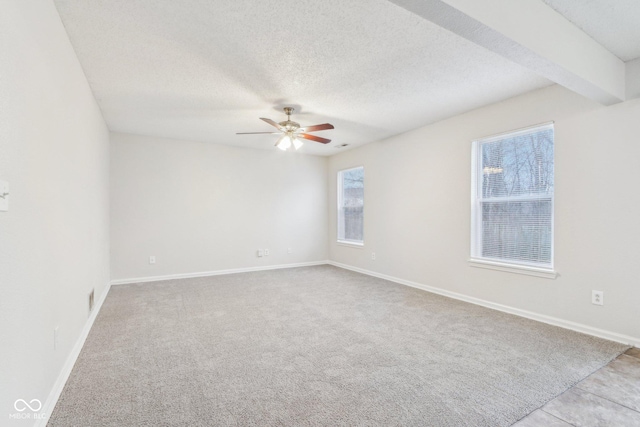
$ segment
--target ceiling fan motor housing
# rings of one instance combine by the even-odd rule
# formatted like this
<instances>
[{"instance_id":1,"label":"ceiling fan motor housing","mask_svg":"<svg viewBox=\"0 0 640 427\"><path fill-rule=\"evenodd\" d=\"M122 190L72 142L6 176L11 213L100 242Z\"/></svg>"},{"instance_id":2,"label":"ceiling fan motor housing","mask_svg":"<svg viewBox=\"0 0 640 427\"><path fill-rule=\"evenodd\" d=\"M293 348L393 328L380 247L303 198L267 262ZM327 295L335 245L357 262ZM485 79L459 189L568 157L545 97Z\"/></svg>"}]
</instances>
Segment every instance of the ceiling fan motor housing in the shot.
<instances>
[{"instance_id":1,"label":"ceiling fan motor housing","mask_svg":"<svg viewBox=\"0 0 640 427\"><path fill-rule=\"evenodd\" d=\"M288 132L293 132L297 130L300 126L299 123L290 120L290 116L293 112L295 108L289 107L283 107L284 111L287 116L287 120L279 123L279 125L283 126L286 130Z\"/></svg>"},{"instance_id":2,"label":"ceiling fan motor housing","mask_svg":"<svg viewBox=\"0 0 640 427\"><path fill-rule=\"evenodd\" d=\"M280 122L279 125L283 126L286 130L288 132L296 131L300 126L299 123L289 120L285 120L287 121Z\"/></svg>"}]
</instances>

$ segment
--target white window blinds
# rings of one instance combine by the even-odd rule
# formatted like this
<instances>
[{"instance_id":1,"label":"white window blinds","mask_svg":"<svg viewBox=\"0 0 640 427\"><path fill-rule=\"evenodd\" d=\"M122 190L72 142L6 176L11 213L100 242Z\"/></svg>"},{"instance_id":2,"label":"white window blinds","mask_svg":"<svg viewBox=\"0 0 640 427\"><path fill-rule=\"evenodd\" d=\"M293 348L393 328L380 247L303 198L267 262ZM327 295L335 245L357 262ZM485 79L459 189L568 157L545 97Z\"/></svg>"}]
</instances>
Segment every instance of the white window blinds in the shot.
<instances>
[{"instance_id":1,"label":"white window blinds","mask_svg":"<svg viewBox=\"0 0 640 427\"><path fill-rule=\"evenodd\" d=\"M472 197L472 258L549 268L553 268L553 206L554 184L554 133L552 123L511 133L475 141L473 145L474 163Z\"/></svg>"},{"instance_id":2,"label":"white window blinds","mask_svg":"<svg viewBox=\"0 0 640 427\"><path fill-rule=\"evenodd\" d=\"M364 167L358 167L338 172L338 233L337 240L343 242L357 244L363 244L364 188Z\"/></svg>"}]
</instances>

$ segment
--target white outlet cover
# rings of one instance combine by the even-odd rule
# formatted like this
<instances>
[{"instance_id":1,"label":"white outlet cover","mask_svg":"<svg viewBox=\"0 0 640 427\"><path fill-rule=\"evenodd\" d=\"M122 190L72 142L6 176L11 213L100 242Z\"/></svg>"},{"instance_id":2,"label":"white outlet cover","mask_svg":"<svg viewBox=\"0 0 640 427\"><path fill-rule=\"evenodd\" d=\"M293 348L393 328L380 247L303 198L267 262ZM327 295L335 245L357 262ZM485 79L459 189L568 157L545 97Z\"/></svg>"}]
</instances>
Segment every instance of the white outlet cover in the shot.
<instances>
[{"instance_id":1,"label":"white outlet cover","mask_svg":"<svg viewBox=\"0 0 640 427\"><path fill-rule=\"evenodd\" d=\"M8 182L4 181L0 181L0 211L8 211L9 205L9 186Z\"/></svg>"},{"instance_id":2,"label":"white outlet cover","mask_svg":"<svg viewBox=\"0 0 640 427\"><path fill-rule=\"evenodd\" d=\"M603 291L594 291L596 290L592 291L592 303L596 305L604 305L604 298Z\"/></svg>"}]
</instances>

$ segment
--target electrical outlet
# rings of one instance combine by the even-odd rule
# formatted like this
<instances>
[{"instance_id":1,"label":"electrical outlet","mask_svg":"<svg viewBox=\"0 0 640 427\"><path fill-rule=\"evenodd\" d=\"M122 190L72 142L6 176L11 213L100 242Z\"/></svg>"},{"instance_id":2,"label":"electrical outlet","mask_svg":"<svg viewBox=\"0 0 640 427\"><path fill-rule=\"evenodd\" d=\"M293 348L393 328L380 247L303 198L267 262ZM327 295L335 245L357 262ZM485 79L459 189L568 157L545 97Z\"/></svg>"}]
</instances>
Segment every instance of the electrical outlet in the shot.
<instances>
[{"instance_id":1,"label":"electrical outlet","mask_svg":"<svg viewBox=\"0 0 640 427\"><path fill-rule=\"evenodd\" d=\"M257 256L259 257L263 257L264 255L264 251L262 249L258 249L257 252Z\"/></svg>"},{"instance_id":2,"label":"electrical outlet","mask_svg":"<svg viewBox=\"0 0 640 427\"><path fill-rule=\"evenodd\" d=\"M269 256L270 252L269 254L269 249L264 249L264 254L265 256Z\"/></svg>"},{"instance_id":3,"label":"electrical outlet","mask_svg":"<svg viewBox=\"0 0 640 427\"><path fill-rule=\"evenodd\" d=\"M603 291L600 291L592 290L592 304L599 305L604 305L604 298Z\"/></svg>"},{"instance_id":4,"label":"electrical outlet","mask_svg":"<svg viewBox=\"0 0 640 427\"><path fill-rule=\"evenodd\" d=\"M154 256L150 256L149 259L149 264L155 264L156 262L156 257Z\"/></svg>"},{"instance_id":5,"label":"electrical outlet","mask_svg":"<svg viewBox=\"0 0 640 427\"><path fill-rule=\"evenodd\" d=\"M292 248L288 248L287 251L288 254L291 254L292 252Z\"/></svg>"},{"instance_id":6,"label":"electrical outlet","mask_svg":"<svg viewBox=\"0 0 640 427\"><path fill-rule=\"evenodd\" d=\"M54 329L54 338L53 342L54 350L57 350L58 346L58 338L59 326L56 326Z\"/></svg>"},{"instance_id":7,"label":"electrical outlet","mask_svg":"<svg viewBox=\"0 0 640 427\"><path fill-rule=\"evenodd\" d=\"M374 260L376 260L376 255L374 251L371 255L371 259Z\"/></svg>"}]
</instances>

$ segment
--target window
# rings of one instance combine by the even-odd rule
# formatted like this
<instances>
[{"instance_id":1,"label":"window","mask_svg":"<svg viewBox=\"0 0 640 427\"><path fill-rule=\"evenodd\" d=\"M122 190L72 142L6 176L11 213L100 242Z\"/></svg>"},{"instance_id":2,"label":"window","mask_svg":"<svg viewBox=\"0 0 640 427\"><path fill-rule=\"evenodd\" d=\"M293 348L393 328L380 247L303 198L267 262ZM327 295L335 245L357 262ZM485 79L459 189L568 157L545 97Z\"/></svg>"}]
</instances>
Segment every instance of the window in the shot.
<instances>
[{"instance_id":1,"label":"window","mask_svg":"<svg viewBox=\"0 0 640 427\"><path fill-rule=\"evenodd\" d=\"M553 273L553 215L554 193L554 135L553 124L548 124L479 140L473 142L471 260L481 264L508 267L542 273L537 275L545 276L544 272Z\"/></svg>"},{"instance_id":2,"label":"window","mask_svg":"<svg viewBox=\"0 0 640 427\"><path fill-rule=\"evenodd\" d=\"M338 198L337 202L338 206L338 242L359 245L363 245L363 227L364 193L364 167L357 167L338 172Z\"/></svg>"}]
</instances>

